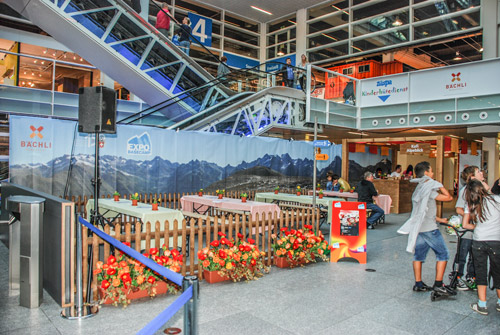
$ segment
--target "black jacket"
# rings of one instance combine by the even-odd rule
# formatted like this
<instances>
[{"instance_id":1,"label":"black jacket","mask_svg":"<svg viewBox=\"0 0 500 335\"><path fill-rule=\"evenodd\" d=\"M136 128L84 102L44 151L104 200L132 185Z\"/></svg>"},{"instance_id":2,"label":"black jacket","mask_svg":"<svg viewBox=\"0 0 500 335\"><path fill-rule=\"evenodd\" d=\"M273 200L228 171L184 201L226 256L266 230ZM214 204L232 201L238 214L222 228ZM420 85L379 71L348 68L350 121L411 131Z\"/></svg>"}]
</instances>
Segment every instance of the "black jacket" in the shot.
<instances>
[{"instance_id":1,"label":"black jacket","mask_svg":"<svg viewBox=\"0 0 500 335\"><path fill-rule=\"evenodd\" d=\"M373 196L378 196L378 194L375 188L373 183L367 180L363 180L358 183L358 184L356 188L356 192L358 193L358 201L360 202L373 203Z\"/></svg>"}]
</instances>

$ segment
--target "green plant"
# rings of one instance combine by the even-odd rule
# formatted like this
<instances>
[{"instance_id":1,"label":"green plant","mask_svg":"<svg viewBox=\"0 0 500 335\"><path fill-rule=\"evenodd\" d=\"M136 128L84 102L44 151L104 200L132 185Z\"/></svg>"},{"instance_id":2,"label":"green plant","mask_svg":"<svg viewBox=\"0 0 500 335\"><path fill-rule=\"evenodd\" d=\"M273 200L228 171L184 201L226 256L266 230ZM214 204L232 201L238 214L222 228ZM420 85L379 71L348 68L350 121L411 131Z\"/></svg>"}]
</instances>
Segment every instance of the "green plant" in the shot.
<instances>
[{"instance_id":1,"label":"green plant","mask_svg":"<svg viewBox=\"0 0 500 335\"><path fill-rule=\"evenodd\" d=\"M131 196L131 200L139 200L139 195L137 192L135 193Z\"/></svg>"},{"instance_id":2,"label":"green plant","mask_svg":"<svg viewBox=\"0 0 500 335\"><path fill-rule=\"evenodd\" d=\"M204 192L203 188L200 188L198 192L204 193L202 192Z\"/></svg>"},{"instance_id":3,"label":"green plant","mask_svg":"<svg viewBox=\"0 0 500 335\"><path fill-rule=\"evenodd\" d=\"M225 190L223 189L217 189L216 192L216 194L220 195L218 194L224 194L225 192Z\"/></svg>"},{"instance_id":4,"label":"green plant","mask_svg":"<svg viewBox=\"0 0 500 335\"><path fill-rule=\"evenodd\" d=\"M277 186L273 189L276 191L279 191L280 187L279 189L279 186Z\"/></svg>"},{"instance_id":5,"label":"green plant","mask_svg":"<svg viewBox=\"0 0 500 335\"><path fill-rule=\"evenodd\" d=\"M117 191L116 190L113 194L113 196L120 196L120 193Z\"/></svg>"},{"instance_id":6,"label":"green plant","mask_svg":"<svg viewBox=\"0 0 500 335\"><path fill-rule=\"evenodd\" d=\"M242 198L247 198L248 196L248 194L246 193L241 193L240 196Z\"/></svg>"},{"instance_id":7,"label":"green plant","mask_svg":"<svg viewBox=\"0 0 500 335\"><path fill-rule=\"evenodd\" d=\"M302 192L301 187L299 186L296 187L296 192L299 192L297 193Z\"/></svg>"},{"instance_id":8,"label":"green plant","mask_svg":"<svg viewBox=\"0 0 500 335\"><path fill-rule=\"evenodd\" d=\"M149 295L152 297L156 295L156 288L158 281L164 281L164 278L148 268L138 261L120 252L118 259L113 255L109 256L106 262L98 261L93 272L97 277L99 287L104 292L100 304L109 299L113 300L113 305L121 304L125 308L130 302L127 297L130 292L140 290L147 290ZM173 271L179 273L182 265L183 257L176 249L167 249L164 244L161 249L153 248L143 255L151 259L160 265ZM167 280L168 291L175 294L181 288ZM128 241L123 243L130 246Z\"/></svg>"},{"instance_id":9,"label":"green plant","mask_svg":"<svg viewBox=\"0 0 500 335\"><path fill-rule=\"evenodd\" d=\"M323 194L323 190L321 188L319 191L319 194Z\"/></svg>"}]
</instances>

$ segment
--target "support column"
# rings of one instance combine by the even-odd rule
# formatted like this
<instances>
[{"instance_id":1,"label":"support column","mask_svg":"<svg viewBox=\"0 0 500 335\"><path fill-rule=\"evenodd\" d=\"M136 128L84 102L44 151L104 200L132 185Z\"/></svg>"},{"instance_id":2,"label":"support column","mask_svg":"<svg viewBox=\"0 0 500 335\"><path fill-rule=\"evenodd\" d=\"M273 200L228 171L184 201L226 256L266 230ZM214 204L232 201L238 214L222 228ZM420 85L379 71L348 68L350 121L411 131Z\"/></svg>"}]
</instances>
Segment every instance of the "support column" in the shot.
<instances>
[{"instance_id":1,"label":"support column","mask_svg":"<svg viewBox=\"0 0 500 335\"><path fill-rule=\"evenodd\" d=\"M296 59L295 64L300 64L301 60L301 55L304 54L306 55L307 43L306 35L307 33L307 10L304 8L298 10L296 14Z\"/></svg>"},{"instance_id":2,"label":"support column","mask_svg":"<svg viewBox=\"0 0 500 335\"><path fill-rule=\"evenodd\" d=\"M259 50L259 60L260 64L265 63L267 60L267 48L266 50L267 42L267 24L265 23L260 23L260 30L259 42L260 47ZM265 70L264 66L260 69L265 72Z\"/></svg>"},{"instance_id":3,"label":"support column","mask_svg":"<svg viewBox=\"0 0 500 335\"><path fill-rule=\"evenodd\" d=\"M500 56L500 31L499 25L500 21L499 4L499 0L491 0L487 1L481 1L481 20L483 27L483 59L489 59L496 58Z\"/></svg>"},{"instance_id":4,"label":"support column","mask_svg":"<svg viewBox=\"0 0 500 335\"><path fill-rule=\"evenodd\" d=\"M114 89L114 80L103 72L101 70L100 75L100 81L101 85L109 88Z\"/></svg>"},{"instance_id":5,"label":"support column","mask_svg":"<svg viewBox=\"0 0 500 335\"><path fill-rule=\"evenodd\" d=\"M500 173L499 168L499 146L497 138L483 137L482 152L483 156L487 152L488 172L488 176L487 181L488 185L491 187L495 181L499 178Z\"/></svg>"},{"instance_id":6,"label":"support column","mask_svg":"<svg viewBox=\"0 0 500 335\"><path fill-rule=\"evenodd\" d=\"M349 182L349 145L347 139L342 139L342 157L341 174L341 178Z\"/></svg>"},{"instance_id":7,"label":"support column","mask_svg":"<svg viewBox=\"0 0 500 335\"><path fill-rule=\"evenodd\" d=\"M444 161L444 136L438 136L437 139L436 166L436 170L434 173L434 179L440 182L441 183L443 183ZM437 202L437 217L441 217L442 214L443 204L442 202Z\"/></svg>"}]
</instances>

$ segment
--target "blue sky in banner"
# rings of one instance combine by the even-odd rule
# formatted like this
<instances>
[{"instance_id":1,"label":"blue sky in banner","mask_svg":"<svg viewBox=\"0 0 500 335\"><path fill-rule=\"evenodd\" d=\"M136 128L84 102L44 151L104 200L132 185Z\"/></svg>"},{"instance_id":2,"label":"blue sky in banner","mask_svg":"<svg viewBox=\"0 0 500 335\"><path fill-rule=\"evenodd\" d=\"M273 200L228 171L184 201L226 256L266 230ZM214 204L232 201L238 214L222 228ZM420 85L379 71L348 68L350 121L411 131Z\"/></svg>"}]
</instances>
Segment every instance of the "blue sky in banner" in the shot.
<instances>
[{"instance_id":1,"label":"blue sky in banner","mask_svg":"<svg viewBox=\"0 0 500 335\"><path fill-rule=\"evenodd\" d=\"M234 166L244 161L249 162L259 158L266 154L279 155L288 154L293 159L313 158L313 149L312 142L292 141L263 137L241 137L230 135L202 132L174 131L142 126L127 126L117 125L117 134L100 136L104 138L104 146L100 151L101 156L108 155L137 160L150 160L157 156L172 162L187 163L193 160L204 161L221 165L230 165ZM94 134L81 134L76 131L76 121L71 121L32 117L12 116L10 126L10 165L46 163L58 157L71 154L74 135L77 139L75 154L83 154L94 155ZM341 156L341 144L322 149L322 153L328 153L331 159L337 156ZM318 162L318 169L324 169L332 160Z\"/></svg>"}]
</instances>

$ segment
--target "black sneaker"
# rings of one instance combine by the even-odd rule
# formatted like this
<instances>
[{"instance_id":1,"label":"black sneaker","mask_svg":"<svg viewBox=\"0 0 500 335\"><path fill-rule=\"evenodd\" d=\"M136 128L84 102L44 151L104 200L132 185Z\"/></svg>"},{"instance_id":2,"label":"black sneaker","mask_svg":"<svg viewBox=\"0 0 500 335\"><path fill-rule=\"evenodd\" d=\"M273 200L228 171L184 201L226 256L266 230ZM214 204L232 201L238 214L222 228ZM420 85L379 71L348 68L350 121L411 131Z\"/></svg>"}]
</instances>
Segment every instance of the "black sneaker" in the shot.
<instances>
[{"instance_id":1,"label":"black sneaker","mask_svg":"<svg viewBox=\"0 0 500 335\"><path fill-rule=\"evenodd\" d=\"M496 305L496 309L499 313L500 311L500 303L497 302Z\"/></svg>"},{"instance_id":2,"label":"black sneaker","mask_svg":"<svg viewBox=\"0 0 500 335\"><path fill-rule=\"evenodd\" d=\"M470 306L472 310L473 310L478 313L482 315L488 315L489 313L487 307L481 307L477 304L479 303L472 303Z\"/></svg>"},{"instance_id":3,"label":"black sneaker","mask_svg":"<svg viewBox=\"0 0 500 335\"><path fill-rule=\"evenodd\" d=\"M367 229L374 229L374 225L372 224L368 224Z\"/></svg>"},{"instance_id":4,"label":"black sneaker","mask_svg":"<svg viewBox=\"0 0 500 335\"><path fill-rule=\"evenodd\" d=\"M422 286L420 286L414 285L413 287L413 291L418 292L426 292L432 290L432 288L428 286L424 283L422 281Z\"/></svg>"},{"instance_id":5,"label":"black sneaker","mask_svg":"<svg viewBox=\"0 0 500 335\"><path fill-rule=\"evenodd\" d=\"M433 291L441 295L446 296L456 295L456 291L452 289L448 286L442 285L444 286L433 286Z\"/></svg>"}]
</instances>

